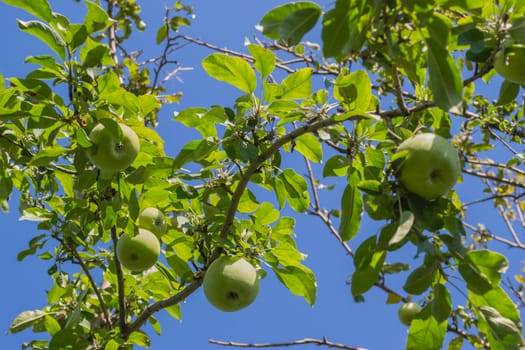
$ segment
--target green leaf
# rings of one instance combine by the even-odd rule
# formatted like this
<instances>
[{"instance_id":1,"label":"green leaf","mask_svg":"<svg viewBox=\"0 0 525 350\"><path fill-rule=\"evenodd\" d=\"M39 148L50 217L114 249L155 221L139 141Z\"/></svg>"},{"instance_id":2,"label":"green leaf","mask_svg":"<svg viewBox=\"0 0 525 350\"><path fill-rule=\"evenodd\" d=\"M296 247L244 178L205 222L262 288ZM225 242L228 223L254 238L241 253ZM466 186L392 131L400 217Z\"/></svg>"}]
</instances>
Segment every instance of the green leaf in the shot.
<instances>
[{"instance_id":1,"label":"green leaf","mask_svg":"<svg viewBox=\"0 0 525 350\"><path fill-rule=\"evenodd\" d=\"M3 2L11 6L20 8L33 15L47 22L49 22L53 19L53 15L52 10L47 0L0 0Z\"/></svg>"},{"instance_id":2,"label":"green leaf","mask_svg":"<svg viewBox=\"0 0 525 350\"><path fill-rule=\"evenodd\" d=\"M349 111L358 111L365 112L368 110L372 96L371 91L371 82L367 73L363 70L359 70L346 75L341 75L337 77L335 82L334 97L338 100L344 103L344 104Z\"/></svg>"},{"instance_id":3,"label":"green leaf","mask_svg":"<svg viewBox=\"0 0 525 350\"><path fill-rule=\"evenodd\" d=\"M229 56L225 54L217 53L213 53L202 60L202 65L206 72L212 77L218 80L223 81L238 88L242 91L249 93L253 93L256 88L256 77L254 72L250 65L245 61L238 57Z\"/></svg>"},{"instance_id":4,"label":"green leaf","mask_svg":"<svg viewBox=\"0 0 525 350\"><path fill-rule=\"evenodd\" d=\"M293 46L298 44L306 33L312 29L320 18L322 11L320 7L311 2L311 4L316 5L308 8L304 8L293 12L284 18L279 27L279 32L282 40Z\"/></svg>"},{"instance_id":5,"label":"green leaf","mask_svg":"<svg viewBox=\"0 0 525 350\"><path fill-rule=\"evenodd\" d=\"M482 295L494 287L489 280L479 269L476 265L467 259L465 259L459 263L458 268L461 275L467 284L468 290L472 291L477 294Z\"/></svg>"},{"instance_id":6,"label":"green leaf","mask_svg":"<svg viewBox=\"0 0 525 350\"><path fill-rule=\"evenodd\" d=\"M479 309L479 313L482 319L483 319L490 330L490 334L489 338L493 338L492 345L495 341L499 345L503 345L503 349L523 349L518 345L525 345L522 336L522 330L516 323L509 319L502 316L495 308L488 306L481 306Z\"/></svg>"},{"instance_id":7,"label":"green leaf","mask_svg":"<svg viewBox=\"0 0 525 350\"><path fill-rule=\"evenodd\" d=\"M278 177L282 184L283 189L285 192L286 198L291 208L300 213L306 212L310 203L308 190L308 186L306 181L303 177L299 175L292 169L284 169Z\"/></svg>"},{"instance_id":8,"label":"green leaf","mask_svg":"<svg viewBox=\"0 0 525 350\"><path fill-rule=\"evenodd\" d=\"M177 156L174 161L173 165L174 169L179 169L185 164L194 161L198 161L213 152L217 147L216 143L209 139L204 139L200 140L194 140L189 142L182 148Z\"/></svg>"},{"instance_id":9,"label":"green leaf","mask_svg":"<svg viewBox=\"0 0 525 350\"><path fill-rule=\"evenodd\" d=\"M312 306L315 304L317 291L317 286L314 274L306 267L301 268L293 266L291 266L284 268L273 268L273 270L280 281L289 289L292 294L304 297L307 302Z\"/></svg>"},{"instance_id":10,"label":"green leaf","mask_svg":"<svg viewBox=\"0 0 525 350\"><path fill-rule=\"evenodd\" d=\"M240 200L239 199L238 211L241 213L250 213L255 211L258 209L259 205L256 198L256 197L251 190L246 189L242 194Z\"/></svg>"},{"instance_id":11,"label":"green leaf","mask_svg":"<svg viewBox=\"0 0 525 350\"><path fill-rule=\"evenodd\" d=\"M30 311L25 311L16 316L16 317L11 324L9 328L9 333L16 333L34 325L42 320L46 313L40 310L34 310Z\"/></svg>"},{"instance_id":12,"label":"green leaf","mask_svg":"<svg viewBox=\"0 0 525 350\"><path fill-rule=\"evenodd\" d=\"M430 88L433 94L433 99L437 106L447 112L454 109L460 109L462 101L462 91L463 87L460 72L453 58L446 48L442 47L432 39L427 39L428 51L428 69Z\"/></svg>"},{"instance_id":13,"label":"green leaf","mask_svg":"<svg viewBox=\"0 0 525 350\"><path fill-rule=\"evenodd\" d=\"M58 158L66 153L66 149L59 146L49 147L39 151L31 160L28 165L37 166L47 166L51 162L58 159Z\"/></svg>"},{"instance_id":14,"label":"green leaf","mask_svg":"<svg viewBox=\"0 0 525 350\"><path fill-rule=\"evenodd\" d=\"M409 234L414 222L415 216L411 211L406 210L401 213L399 220L399 224L393 236L389 241L389 245L394 245L400 242Z\"/></svg>"},{"instance_id":15,"label":"green leaf","mask_svg":"<svg viewBox=\"0 0 525 350\"><path fill-rule=\"evenodd\" d=\"M315 16L319 17L322 9L316 4L312 2L292 2L272 9L263 16L258 26L264 35L271 39L278 40L282 39L285 40L290 39L290 37L296 38L300 35L301 37L316 24L311 22ZM287 35L288 37L284 37L281 35ZM302 11L306 9L306 13ZM287 18L291 15L290 19Z\"/></svg>"},{"instance_id":16,"label":"green leaf","mask_svg":"<svg viewBox=\"0 0 525 350\"><path fill-rule=\"evenodd\" d=\"M327 177L332 176L338 177L345 176L348 172L349 166L350 166L348 158L340 155L335 155L327 160L323 169L323 177Z\"/></svg>"},{"instance_id":17,"label":"green leaf","mask_svg":"<svg viewBox=\"0 0 525 350\"><path fill-rule=\"evenodd\" d=\"M290 100L307 98L311 93L312 89L311 80L311 75L313 70L310 68L302 68L293 73L289 75L281 82L282 92L279 97L281 99Z\"/></svg>"},{"instance_id":18,"label":"green leaf","mask_svg":"<svg viewBox=\"0 0 525 350\"><path fill-rule=\"evenodd\" d=\"M494 285L500 284L501 279L501 274L506 272L508 268L508 261L506 257L500 253L484 249L482 250L470 251L465 255L465 260L470 262L474 264L479 271Z\"/></svg>"},{"instance_id":19,"label":"green leaf","mask_svg":"<svg viewBox=\"0 0 525 350\"><path fill-rule=\"evenodd\" d=\"M322 146L317 137L311 134L303 134L295 140L295 149L305 157L310 160L314 162L319 163L323 159L323 155Z\"/></svg>"},{"instance_id":20,"label":"green leaf","mask_svg":"<svg viewBox=\"0 0 525 350\"><path fill-rule=\"evenodd\" d=\"M323 48L323 55L326 57L333 57L339 60L343 59L353 52L359 51L363 45L366 37L366 33L371 22L374 12L372 7L368 5L368 1L364 0L337 0L334 8L325 13L323 20L322 34Z\"/></svg>"},{"instance_id":21,"label":"green leaf","mask_svg":"<svg viewBox=\"0 0 525 350\"><path fill-rule=\"evenodd\" d=\"M366 292L376 283L379 278L379 274L382 269L386 256L386 251L377 248L375 236L371 236L356 249L354 262L356 269L352 276L351 287L352 295L356 297Z\"/></svg>"},{"instance_id":22,"label":"green leaf","mask_svg":"<svg viewBox=\"0 0 525 350\"><path fill-rule=\"evenodd\" d=\"M272 51L259 45L251 44L247 46L249 51L255 60L254 65L255 69L260 73L262 78L266 77L272 73L275 67L276 56Z\"/></svg>"},{"instance_id":23,"label":"green leaf","mask_svg":"<svg viewBox=\"0 0 525 350\"><path fill-rule=\"evenodd\" d=\"M18 25L20 29L36 37L42 41L50 48L63 60L65 59L65 52L66 44L64 40L61 36L55 29L44 23L40 21L36 20L24 21L17 19Z\"/></svg>"},{"instance_id":24,"label":"green leaf","mask_svg":"<svg viewBox=\"0 0 525 350\"><path fill-rule=\"evenodd\" d=\"M45 315L44 320L44 326L47 332L52 336L62 329L61 328L61 327L57 320L53 317L49 315Z\"/></svg>"},{"instance_id":25,"label":"green leaf","mask_svg":"<svg viewBox=\"0 0 525 350\"><path fill-rule=\"evenodd\" d=\"M100 43L87 36L85 44L81 49L79 55L84 67L107 66L111 66L115 64L109 54L109 46ZM104 79L110 76L115 76L117 84L120 84L118 77L114 72L103 74Z\"/></svg>"},{"instance_id":26,"label":"green leaf","mask_svg":"<svg viewBox=\"0 0 525 350\"><path fill-rule=\"evenodd\" d=\"M339 226L339 234L344 241L347 241L351 239L358 233L360 226L363 206L362 205L362 199L360 191L358 189L357 184L359 181L359 177L355 171L348 178L348 182L343 193L341 200L341 212L342 214Z\"/></svg>"},{"instance_id":27,"label":"green leaf","mask_svg":"<svg viewBox=\"0 0 525 350\"><path fill-rule=\"evenodd\" d=\"M107 13L101 6L94 2L86 1L85 3L87 7L87 12L84 21L88 34L91 34L95 32L103 31L112 23Z\"/></svg>"},{"instance_id":28,"label":"green leaf","mask_svg":"<svg viewBox=\"0 0 525 350\"><path fill-rule=\"evenodd\" d=\"M253 216L257 221L258 224L263 225L268 225L276 221L280 217L280 212L274 208L272 204L268 202L263 202L257 209ZM275 227L272 229L275 230Z\"/></svg>"},{"instance_id":29,"label":"green leaf","mask_svg":"<svg viewBox=\"0 0 525 350\"><path fill-rule=\"evenodd\" d=\"M224 109L221 107L214 107L210 110L200 107L194 107L185 109L175 115L174 120L179 122L188 127L196 130L205 138L212 136L213 137L217 136L217 133L215 125L223 122L227 119Z\"/></svg>"},{"instance_id":30,"label":"green leaf","mask_svg":"<svg viewBox=\"0 0 525 350\"><path fill-rule=\"evenodd\" d=\"M518 95L520 89L520 85L516 83L508 81L509 80L504 80L501 85L500 87L499 94L497 102L498 105L503 105L511 102L515 100Z\"/></svg>"},{"instance_id":31,"label":"green leaf","mask_svg":"<svg viewBox=\"0 0 525 350\"><path fill-rule=\"evenodd\" d=\"M415 295L419 295L426 291L431 285L434 279L435 269L433 266L426 265L422 265L414 270L407 278L403 288L406 292Z\"/></svg>"},{"instance_id":32,"label":"green leaf","mask_svg":"<svg viewBox=\"0 0 525 350\"><path fill-rule=\"evenodd\" d=\"M447 318L450 313L451 305L450 296L447 289L443 285L437 284L434 289L433 299L427 304L411 323L407 341L406 349L411 350L417 350L421 349L436 350L442 349L447 329Z\"/></svg>"}]
</instances>

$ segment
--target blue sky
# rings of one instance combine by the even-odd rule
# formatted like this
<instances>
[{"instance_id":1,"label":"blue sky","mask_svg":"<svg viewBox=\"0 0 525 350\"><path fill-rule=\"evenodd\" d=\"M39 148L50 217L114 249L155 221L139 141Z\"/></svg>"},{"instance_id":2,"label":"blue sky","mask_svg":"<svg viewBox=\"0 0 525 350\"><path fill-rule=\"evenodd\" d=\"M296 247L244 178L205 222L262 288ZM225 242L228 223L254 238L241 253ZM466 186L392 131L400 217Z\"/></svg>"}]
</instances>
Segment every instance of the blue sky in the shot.
<instances>
[{"instance_id":1,"label":"blue sky","mask_svg":"<svg viewBox=\"0 0 525 350\"><path fill-rule=\"evenodd\" d=\"M318 300L313 309L301 298L290 294L271 273L262 282L259 296L253 305L237 313L224 313L213 308L205 299L201 290L190 296L182 306L183 319L179 322L162 310L158 315L162 328L162 336L152 335L152 349L220 349L215 345L208 344L208 339L260 343L293 341L304 338L321 338L325 336L331 341L373 349L403 349L407 330L397 319L397 305L385 305L386 293L375 289L366 294L367 303L355 303L345 282L353 270L352 260L317 218L294 214L298 220L297 232L299 248L308 255L306 263L318 277ZM12 202L11 213L0 218L3 229L3 244L0 248L0 264L5 267L3 287L0 291L0 330L6 331L14 317L21 311L42 308L46 303L46 290L52 286L47 274L48 264L32 256L20 263L16 261L17 252L26 248L28 240L39 233L34 224L18 221L16 202ZM166 152L173 156L183 144L197 135L181 130L181 126L171 120L175 111L194 106L208 107L215 104L230 106L241 93L234 88L209 78L200 67L200 60L211 52L191 44L172 54L182 66L194 69L181 72L179 77L182 81L175 79L168 83L168 89L185 92L181 104L166 106L160 116L159 132L167 141ZM192 1L197 16L186 33L218 46L245 52L244 40L258 34L254 26L266 11L287 1L266 0L248 1L244 0L212 1ZM15 18L28 19L29 15L0 3L0 32L4 33L2 45L4 53L0 61L0 72L5 76L22 76L32 67L22 64L27 55L50 54L38 41L18 30ZM140 1L149 30L139 35L133 45L145 50L145 56L152 56L161 49L153 42L163 14L164 1ZM54 10L71 16L73 21L82 21L84 5L68 0L55 0L51 2ZM3 349L18 349L22 342L38 337L26 331L15 335L0 335L0 343ZM377 225L365 220L357 241L377 232ZM416 248L410 247L388 258L393 262L396 258L411 261ZM339 194L325 193L322 198L328 203L339 201ZM400 281L390 278L388 284L401 292ZM303 349L318 348L313 346L295 347ZM354 249L358 244L351 242Z\"/></svg>"}]
</instances>

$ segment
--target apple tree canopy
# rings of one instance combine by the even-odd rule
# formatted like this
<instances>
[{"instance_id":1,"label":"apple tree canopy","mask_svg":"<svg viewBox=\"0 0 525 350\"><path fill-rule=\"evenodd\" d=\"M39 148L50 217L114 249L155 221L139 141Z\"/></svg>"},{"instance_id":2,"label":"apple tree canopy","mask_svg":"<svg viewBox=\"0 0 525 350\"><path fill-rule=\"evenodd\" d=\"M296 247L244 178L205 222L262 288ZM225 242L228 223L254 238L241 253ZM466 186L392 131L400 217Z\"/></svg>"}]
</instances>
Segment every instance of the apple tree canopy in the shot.
<instances>
[{"instance_id":1,"label":"apple tree canopy","mask_svg":"<svg viewBox=\"0 0 525 350\"><path fill-rule=\"evenodd\" d=\"M84 1L82 21L74 22L68 14L56 12L49 0L0 0L24 12L24 18L13 20L13 27L39 40L48 49L25 58L31 70L19 78L0 71L0 201L5 215L18 215L39 230L18 254L19 262L36 255L47 267L52 286L47 292L47 305L21 310L9 327L9 333L28 332L24 349L127 349L150 346L151 330L163 336L156 313L165 309L175 320L183 318L184 305L201 286L208 267L222 255L241 257L257 267L263 295L265 279L273 278L312 307L322 295L317 289L319 280L300 244L306 220L317 220L325 229L315 239L335 241L347 260L348 297L357 303L371 302L370 290L382 293L387 304L419 303L421 309L410 323L405 343L406 349L459 349L466 347L493 349L523 349L525 218L525 123L522 86L524 57L504 57L495 70L496 54L525 52L511 49L525 45L525 0L337 0L329 3L308 1L288 2L260 14L257 33L237 33L246 47L236 51L191 35L195 13L190 0L167 2L163 20L146 24L139 4L130 0ZM403 140L423 131L440 135L454 146L461 160L461 177L451 190L429 201L409 191L398 179L398 171L408 154L396 150ZM150 206L158 209L167 217L168 231L157 237L163 249L153 268L135 273L122 266L115 251L119 237L139 233L139 213ZM123 140L117 123L128 125L140 139L140 151L129 167L102 175L87 155L94 145L89 132L99 123L113 129L117 144ZM177 109L184 96L170 80L181 75L189 63L237 94L222 106L203 99L200 106ZM147 26L155 28L154 43L160 51L142 52L134 40ZM206 52L198 63L178 61L179 52L198 48ZM178 144L163 128L164 123L175 124L185 135ZM332 347L331 341L310 339L288 345L310 343ZM142 7L164 6L153 2L143 2ZM479 207L489 208L490 215L480 215Z\"/></svg>"}]
</instances>

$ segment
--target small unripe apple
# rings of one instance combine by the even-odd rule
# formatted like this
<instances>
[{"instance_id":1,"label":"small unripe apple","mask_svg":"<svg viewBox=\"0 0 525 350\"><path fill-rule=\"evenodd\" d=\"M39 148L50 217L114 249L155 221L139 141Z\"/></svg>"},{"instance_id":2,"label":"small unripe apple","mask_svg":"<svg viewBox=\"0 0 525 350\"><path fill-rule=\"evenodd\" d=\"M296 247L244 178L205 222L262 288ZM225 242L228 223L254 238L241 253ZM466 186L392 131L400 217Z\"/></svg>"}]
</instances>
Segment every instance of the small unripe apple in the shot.
<instances>
[{"instance_id":1,"label":"small unripe apple","mask_svg":"<svg viewBox=\"0 0 525 350\"><path fill-rule=\"evenodd\" d=\"M118 124L121 130L121 138L103 124L99 123L91 131L89 135L90 139L93 144L87 151L88 157L95 166L99 168L104 178L108 178L131 165L139 153L140 147L140 142L138 136L129 126L120 123Z\"/></svg>"},{"instance_id":2,"label":"small unripe apple","mask_svg":"<svg viewBox=\"0 0 525 350\"><path fill-rule=\"evenodd\" d=\"M447 193L454 185L461 174L461 163L456 149L444 138L438 135L431 133L419 133L407 139L400 144L397 150L398 152L407 151L406 157L403 159L397 174L398 179L409 192L416 194L427 200L435 199Z\"/></svg>"},{"instance_id":3,"label":"small unripe apple","mask_svg":"<svg viewBox=\"0 0 525 350\"><path fill-rule=\"evenodd\" d=\"M141 211L138 217L138 226L142 228L146 229L152 232L159 238L166 233L168 226L166 219L163 213L158 209L154 207L147 207Z\"/></svg>"},{"instance_id":4,"label":"small unripe apple","mask_svg":"<svg viewBox=\"0 0 525 350\"><path fill-rule=\"evenodd\" d=\"M212 262L205 274L203 284L204 293L209 302L214 306L220 310L228 312L236 311L246 307L252 303L257 296L259 289L259 275L257 269L249 262L243 258L226 256L222 256Z\"/></svg>"},{"instance_id":5,"label":"small unripe apple","mask_svg":"<svg viewBox=\"0 0 525 350\"><path fill-rule=\"evenodd\" d=\"M144 271L152 267L156 262L160 254L160 243L157 237L150 231L139 227L137 235L131 236L126 233L121 235L117 242L116 249L117 256L121 264L128 269L132 271L139 272Z\"/></svg>"},{"instance_id":6,"label":"small unripe apple","mask_svg":"<svg viewBox=\"0 0 525 350\"><path fill-rule=\"evenodd\" d=\"M400 321L404 324L408 326L410 325L412 321L422 309L422 308L419 304L412 302L407 302L402 305L398 310L398 316Z\"/></svg>"}]
</instances>

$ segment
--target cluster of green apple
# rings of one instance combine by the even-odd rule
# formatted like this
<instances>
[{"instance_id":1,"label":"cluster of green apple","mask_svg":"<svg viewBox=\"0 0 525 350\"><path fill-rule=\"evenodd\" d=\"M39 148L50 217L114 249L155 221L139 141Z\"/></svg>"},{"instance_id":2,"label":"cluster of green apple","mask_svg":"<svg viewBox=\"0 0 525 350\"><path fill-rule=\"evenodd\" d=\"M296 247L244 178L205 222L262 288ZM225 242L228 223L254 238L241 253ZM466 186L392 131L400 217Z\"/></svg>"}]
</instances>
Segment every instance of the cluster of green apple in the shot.
<instances>
[{"instance_id":1,"label":"cluster of green apple","mask_svg":"<svg viewBox=\"0 0 525 350\"><path fill-rule=\"evenodd\" d=\"M206 271L203 283L204 293L211 304L222 311L236 311L246 307L254 301L258 293L260 277L256 268L244 258L227 256L221 256L212 262ZM138 217L138 231L134 236L124 232L119 238L116 247L116 254L121 264L126 268L135 272L142 272L152 267L159 258L161 247L161 236L166 232L168 227L165 216L158 208L148 207L141 211ZM111 179L114 175L130 166L137 156L140 150L140 141L133 129L123 123L118 123L119 130L114 130L102 123L98 123L92 130L89 136L93 146L87 150L88 157L99 170L101 179Z\"/></svg>"},{"instance_id":2,"label":"cluster of green apple","mask_svg":"<svg viewBox=\"0 0 525 350\"><path fill-rule=\"evenodd\" d=\"M161 248L161 237L166 232L168 227L165 216L159 209L152 207L148 207L141 211L138 217L138 231L134 236L124 232L120 237L117 243L116 250L117 256L121 264L128 269L135 272L141 272L150 268L155 264L159 257Z\"/></svg>"},{"instance_id":3,"label":"cluster of green apple","mask_svg":"<svg viewBox=\"0 0 525 350\"><path fill-rule=\"evenodd\" d=\"M438 135L426 132L417 134L405 140L398 146L397 151L406 153L402 161L397 174L399 180L406 190L419 196L427 200L433 200L447 193L454 185L461 174L461 163L456 149L444 138Z\"/></svg>"},{"instance_id":4,"label":"cluster of green apple","mask_svg":"<svg viewBox=\"0 0 525 350\"><path fill-rule=\"evenodd\" d=\"M110 179L119 172L129 167L140 152L140 140L133 129L122 123L98 123L91 131L89 135L92 145L87 151L88 159L99 169L101 178ZM156 208L150 207L143 210L138 216L138 231L134 236L125 233L120 236L116 247L117 255L122 265L130 270L138 272L147 270L154 265L160 254L160 238L167 230L167 224L163 213ZM112 130L111 125L117 125L118 129Z\"/></svg>"}]
</instances>

